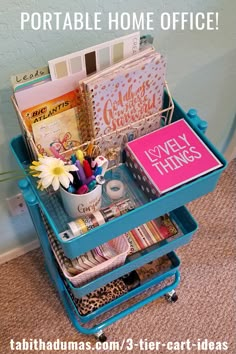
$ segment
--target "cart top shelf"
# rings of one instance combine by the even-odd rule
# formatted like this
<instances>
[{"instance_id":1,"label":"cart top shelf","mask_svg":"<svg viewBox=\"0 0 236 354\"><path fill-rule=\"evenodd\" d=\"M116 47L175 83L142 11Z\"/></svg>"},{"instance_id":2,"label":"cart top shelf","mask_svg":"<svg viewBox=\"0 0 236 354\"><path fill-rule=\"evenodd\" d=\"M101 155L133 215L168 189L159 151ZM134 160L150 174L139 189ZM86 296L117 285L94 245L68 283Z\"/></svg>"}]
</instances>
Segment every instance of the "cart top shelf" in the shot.
<instances>
[{"instance_id":1,"label":"cart top shelf","mask_svg":"<svg viewBox=\"0 0 236 354\"><path fill-rule=\"evenodd\" d=\"M135 183L126 167L122 165L119 168L132 196L136 203L137 207L133 210L94 229L81 236L67 240L64 240L60 234L68 229L67 224L71 220L66 214L62 206L58 193L49 194L44 191L42 192L37 190L34 178L27 177L32 193L35 194L37 201L50 223L51 227L62 246L66 256L73 258L117 236L144 223L179 207L209 192L213 191L220 176L227 164L226 160L217 150L196 125L192 119L187 115L179 105L175 101L175 105L172 122L184 118L197 133L209 148L222 163L222 167L182 186L161 196L153 201L149 202ZM22 135L11 140L11 148L20 167L24 169L29 165L30 161L28 153ZM164 107L168 102L168 97L165 93ZM108 171L107 178L112 172ZM102 203L107 203L104 199Z\"/></svg>"}]
</instances>

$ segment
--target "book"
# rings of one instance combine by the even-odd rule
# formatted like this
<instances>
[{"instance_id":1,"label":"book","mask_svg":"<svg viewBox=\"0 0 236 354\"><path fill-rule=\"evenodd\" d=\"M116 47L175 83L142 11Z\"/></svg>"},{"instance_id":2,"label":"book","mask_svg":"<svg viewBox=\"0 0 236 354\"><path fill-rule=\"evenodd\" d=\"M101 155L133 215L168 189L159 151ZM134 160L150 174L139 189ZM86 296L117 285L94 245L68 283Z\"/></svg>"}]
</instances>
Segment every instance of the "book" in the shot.
<instances>
[{"instance_id":1,"label":"book","mask_svg":"<svg viewBox=\"0 0 236 354\"><path fill-rule=\"evenodd\" d=\"M79 132L79 121L77 112L77 108L72 108L63 112L42 120L33 124L32 125L33 136L35 141L35 144L38 150L42 155L47 154L45 155L49 156L53 155L51 148L55 149L59 154L60 154L76 146L80 145L81 138Z\"/></svg>"},{"instance_id":2,"label":"book","mask_svg":"<svg viewBox=\"0 0 236 354\"><path fill-rule=\"evenodd\" d=\"M32 133L32 126L36 123L49 118L49 117L57 115L65 111L77 106L77 93L75 89L63 95L47 101L32 107L30 107L22 111L21 114L22 118L23 118L29 132Z\"/></svg>"},{"instance_id":3,"label":"book","mask_svg":"<svg viewBox=\"0 0 236 354\"><path fill-rule=\"evenodd\" d=\"M126 164L132 172L134 177L138 182L142 189L151 199L176 188L184 184L219 168L223 165L216 157L210 149L200 138L197 134L184 119L181 119L156 131L148 134L142 137L127 143L126 150Z\"/></svg>"},{"instance_id":4,"label":"book","mask_svg":"<svg viewBox=\"0 0 236 354\"><path fill-rule=\"evenodd\" d=\"M142 119L150 116L160 111L162 107L166 63L164 58L151 47L149 47L135 55L101 72L81 81L81 85L86 105L87 113L85 120L89 126L91 138L98 138L110 133L114 133L121 129L128 129L130 124L134 124L138 122Z\"/></svg>"}]
</instances>

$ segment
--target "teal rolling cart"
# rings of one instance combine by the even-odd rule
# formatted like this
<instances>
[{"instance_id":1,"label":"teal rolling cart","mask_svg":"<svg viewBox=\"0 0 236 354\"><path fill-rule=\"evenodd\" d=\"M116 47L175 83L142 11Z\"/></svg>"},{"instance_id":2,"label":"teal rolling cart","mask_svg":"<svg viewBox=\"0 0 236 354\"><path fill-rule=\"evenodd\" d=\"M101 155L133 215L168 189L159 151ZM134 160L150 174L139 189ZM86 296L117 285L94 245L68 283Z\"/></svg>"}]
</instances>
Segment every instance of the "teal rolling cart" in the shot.
<instances>
[{"instance_id":1,"label":"teal rolling cart","mask_svg":"<svg viewBox=\"0 0 236 354\"><path fill-rule=\"evenodd\" d=\"M180 261L174 250L189 242L197 229L197 224L187 209L183 205L209 192L213 191L222 172L228 163L204 135L208 124L199 118L196 111L192 109L186 114L176 102L172 120L175 121L181 118L185 118L199 136L222 163L221 168L182 186L150 202L146 202L135 209L92 230L81 236L67 240L65 236L67 228L67 224L70 220L65 213L62 207L59 196L55 193L50 194L38 191L34 179L27 177L20 181L19 185L27 205L43 251L47 270L71 321L78 331L90 335L94 335L101 341L107 340L103 330L108 326L159 297L164 296L171 302L175 302L177 298L175 290L180 281L179 267ZM182 232L180 236L164 240L142 251L136 256L129 258L125 264L114 270L80 287L74 287L70 282L65 280L59 271L57 263L52 252L48 237L48 232L44 219L59 242L66 256L70 258L74 258L93 248L167 212L169 213ZM172 265L165 272L159 273L153 278L122 296L85 316L79 314L70 294L74 297L79 298L159 257L167 254ZM11 140L11 148L20 167L24 169L29 165L30 159L22 135ZM122 173L136 197L140 200L144 198L124 165L120 165ZM128 304L129 299L137 297L149 288L154 288L150 295L123 309L119 310L121 304ZM161 287L155 290L155 286L161 284L167 279L171 281ZM165 105L168 99L166 94Z\"/></svg>"}]
</instances>

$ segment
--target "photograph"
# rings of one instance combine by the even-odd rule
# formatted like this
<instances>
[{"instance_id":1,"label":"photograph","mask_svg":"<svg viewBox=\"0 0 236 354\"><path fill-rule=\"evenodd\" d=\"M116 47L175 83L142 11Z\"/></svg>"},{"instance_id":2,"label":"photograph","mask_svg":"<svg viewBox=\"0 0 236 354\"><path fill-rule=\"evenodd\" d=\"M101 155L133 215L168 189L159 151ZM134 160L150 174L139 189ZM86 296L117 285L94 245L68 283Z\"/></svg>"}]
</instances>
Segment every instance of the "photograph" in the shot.
<instances>
[{"instance_id":1,"label":"photograph","mask_svg":"<svg viewBox=\"0 0 236 354\"><path fill-rule=\"evenodd\" d=\"M83 353L176 353L236 354L236 305L235 301L236 247L236 102L235 95L236 73L236 2L232 0L148 0L144 2L140 0L51 0L0 0L0 223L1 227L0 248L0 320L0 350L1 354L56 353L64 354Z\"/></svg>"}]
</instances>

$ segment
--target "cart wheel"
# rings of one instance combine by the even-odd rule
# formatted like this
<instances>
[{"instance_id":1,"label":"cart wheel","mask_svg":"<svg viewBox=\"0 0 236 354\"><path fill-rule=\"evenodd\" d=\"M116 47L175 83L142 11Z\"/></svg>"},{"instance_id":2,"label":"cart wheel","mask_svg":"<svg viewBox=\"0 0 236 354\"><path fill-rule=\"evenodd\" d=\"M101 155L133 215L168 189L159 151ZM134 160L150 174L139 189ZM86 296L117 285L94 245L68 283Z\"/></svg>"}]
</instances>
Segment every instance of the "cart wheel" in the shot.
<instances>
[{"instance_id":1,"label":"cart wheel","mask_svg":"<svg viewBox=\"0 0 236 354\"><path fill-rule=\"evenodd\" d=\"M107 341L107 338L105 334L104 333L98 337L98 340L101 342L103 342Z\"/></svg>"},{"instance_id":2,"label":"cart wheel","mask_svg":"<svg viewBox=\"0 0 236 354\"><path fill-rule=\"evenodd\" d=\"M166 300L171 303L175 303L178 299L178 296L176 292L174 291L176 290L172 290L172 291L166 294L165 295Z\"/></svg>"},{"instance_id":3,"label":"cart wheel","mask_svg":"<svg viewBox=\"0 0 236 354\"><path fill-rule=\"evenodd\" d=\"M108 339L107 338L103 331L99 331L99 332L95 334L96 339L100 341L100 342L104 342Z\"/></svg>"}]
</instances>

